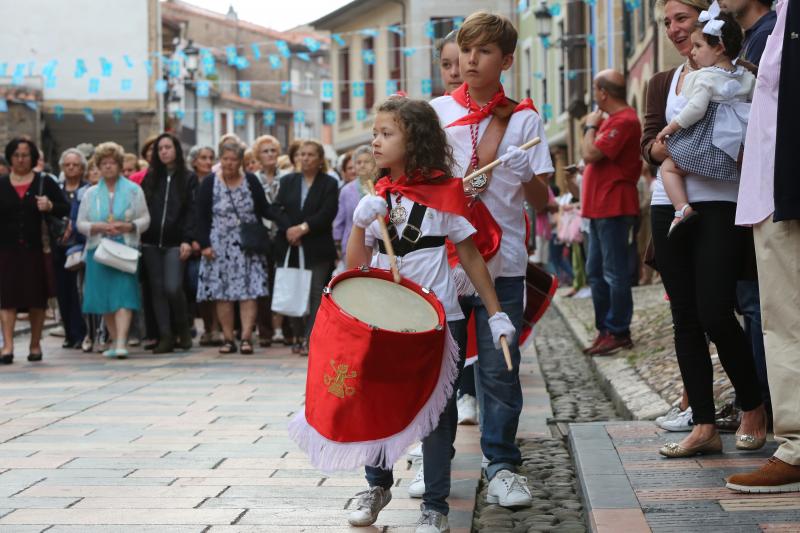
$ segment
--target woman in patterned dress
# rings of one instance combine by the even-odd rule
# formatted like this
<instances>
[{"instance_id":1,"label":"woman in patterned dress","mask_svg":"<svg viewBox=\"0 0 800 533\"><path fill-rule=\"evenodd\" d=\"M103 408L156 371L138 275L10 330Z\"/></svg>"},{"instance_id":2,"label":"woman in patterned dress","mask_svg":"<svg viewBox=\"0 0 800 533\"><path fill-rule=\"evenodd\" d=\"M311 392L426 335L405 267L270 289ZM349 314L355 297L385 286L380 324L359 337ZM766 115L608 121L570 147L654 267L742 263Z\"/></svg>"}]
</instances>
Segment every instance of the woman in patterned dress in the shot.
<instances>
[{"instance_id":1,"label":"woman in patterned dress","mask_svg":"<svg viewBox=\"0 0 800 533\"><path fill-rule=\"evenodd\" d=\"M226 142L220 148L220 171L210 179L205 179L199 188L197 202L198 218L197 222L199 242L202 249L197 301L215 301L218 315L224 333L224 343L220 350L222 354L235 353L237 348L234 338L234 301L239 303L241 319L241 354L253 354L252 334L256 316L256 299L269 295L267 257L263 255L247 252L242 249L240 241L240 224L258 222L263 218L272 218L263 189L255 176L243 173L242 166L244 147L236 142Z\"/></svg>"}]
</instances>

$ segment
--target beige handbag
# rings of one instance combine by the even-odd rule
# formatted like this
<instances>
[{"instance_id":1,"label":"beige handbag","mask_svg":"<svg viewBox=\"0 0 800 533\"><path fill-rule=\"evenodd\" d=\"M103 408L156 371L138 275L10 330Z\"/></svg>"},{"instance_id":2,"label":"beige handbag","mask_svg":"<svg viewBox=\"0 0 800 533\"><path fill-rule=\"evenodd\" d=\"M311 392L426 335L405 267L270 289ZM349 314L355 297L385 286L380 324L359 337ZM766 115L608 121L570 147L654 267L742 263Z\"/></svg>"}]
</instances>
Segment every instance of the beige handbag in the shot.
<instances>
[{"instance_id":1,"label":"beige handbag","mask_svg":"<svg viewBox=\"0 0 800 533\"><path fill-rule=\"evenodd\" d=\"M99 263L126 273L132 274L136 273L140 254L139 250L108 238L102 238L94 254L94 259Z\"/></svg>"}]
</instances>

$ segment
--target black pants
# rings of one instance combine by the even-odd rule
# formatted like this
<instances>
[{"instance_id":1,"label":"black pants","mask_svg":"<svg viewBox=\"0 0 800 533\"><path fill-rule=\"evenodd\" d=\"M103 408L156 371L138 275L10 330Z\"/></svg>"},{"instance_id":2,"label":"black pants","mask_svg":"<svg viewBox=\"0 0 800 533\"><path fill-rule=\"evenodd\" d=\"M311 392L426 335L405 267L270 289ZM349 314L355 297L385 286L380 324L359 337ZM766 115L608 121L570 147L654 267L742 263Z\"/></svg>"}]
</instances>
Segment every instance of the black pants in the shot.
<instances>
[{"instance_id":1,"label":"black pants","mask_svg":"<svg viewBox=\"0 0 800 533\"><path fill-rule=\"evenodd\" d=\"M145 245L142 252L142 257L147 273L152 306L160 337L172 336L174 324L183 330L188 327L188 315L186 298L183 289L184 263L180 259L180 253L178 247L163 248Z\"/></svg>"},{"instance_id":2,"label":"black pants","mask_svg":"<svg viewBox=\"0 0 800 533\"><path fill-rule=\"evenodd\" d=\"M713 424L715 411L713 392L713 370L705 334L717 347L719 358L740 400L743 410L748 411L757 408L762 401L750 344L734 314L734 306L736 299L736 283L742 270L746 229L734 225L736 204L731 202L696 202L691 205L701 214L692 231L677 241L667 239L667 232L674 215L672 206L652 206L651 213L653 240L657 266L669 296L673 320L675 348L682 377L693 413L694 424Z\"/></svg>"},{"instance_id":3,"label":"black pants","mask_svg":"<svg viewBox=\"0 0 800 533\"><path fill-rule=\"evenodd\" d=\"M71 344L81 343L88 332L81 311L81 303L78 288L78 271L66 271L64 267L66 259L66 249L57 245L52 250L52 254L56 286L57 299L65 333L65 340Z\"/></svg>"}]
</instances>

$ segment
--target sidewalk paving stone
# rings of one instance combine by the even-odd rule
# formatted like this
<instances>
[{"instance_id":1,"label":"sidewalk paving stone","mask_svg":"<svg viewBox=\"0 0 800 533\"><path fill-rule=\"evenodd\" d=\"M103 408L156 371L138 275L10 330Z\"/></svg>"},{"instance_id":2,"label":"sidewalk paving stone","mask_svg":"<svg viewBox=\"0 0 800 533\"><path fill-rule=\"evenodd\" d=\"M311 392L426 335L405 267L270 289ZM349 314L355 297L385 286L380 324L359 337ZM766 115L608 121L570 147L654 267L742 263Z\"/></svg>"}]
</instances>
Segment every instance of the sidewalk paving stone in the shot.
<instances>
[{"instance_id":1,"label":"sidewalk paving stone","mask_svg":"<svg viewBox=\"0 0 800 533\"><path fill-rule=\"evenodd\" d=\"M36 365L21 360L0 370L0 404L5 405L0 420L0 531L63 533L242 533L350 531L345 518L357 492L366 487L363 470L330 475L316 471L288 437L287 422L303 405L306 359L292 354L287 346L258 350L254 356L220 356L214 348L156 356L134 352L127 361L105 360L98 354L59 349L61 339L44 338L45 361ZM451 533L467 533L472 521L481 460L478 427L460 426L452 472ZM394 497L374 528L358 528L358 533L397 533L413 531L421 500L408 498L406 490L416 471L403 458L396 464ZM526 402L518 436L549 435L546 419L551 415L547 393L534 356L525 356L520 375Z\"/></svg>"}]
</instances>

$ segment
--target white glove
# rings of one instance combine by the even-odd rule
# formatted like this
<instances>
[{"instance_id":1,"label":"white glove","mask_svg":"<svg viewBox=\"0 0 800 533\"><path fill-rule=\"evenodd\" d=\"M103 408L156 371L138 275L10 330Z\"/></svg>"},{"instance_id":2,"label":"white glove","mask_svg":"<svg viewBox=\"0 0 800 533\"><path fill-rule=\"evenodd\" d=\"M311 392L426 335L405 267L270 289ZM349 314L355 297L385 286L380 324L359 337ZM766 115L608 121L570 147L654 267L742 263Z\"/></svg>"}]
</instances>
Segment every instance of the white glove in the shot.
<instances>
[{"instance_id":1,"label":"white glove","mask_svg":"<svg viewBox=\"0 0 800 533\"><path fill-rule=\"evenodd\" d=\"M498 312L487 319L490 327L495 348L500 349L500 337L505 336L508 343L510 344L514 340L516 333L515 328L507 314L503 312Z\"/></svg>"},{"instance_id":2,"label":"white glove","mask_svg":"<svg viewBox=\"0 0 800 533\"><path fill-rule=\"evenodd\" d=\"M379 196L371 195L368 194L361 199L354 210L353 217L353 221L354 225L360 228L365 228L375 220L379 216L385 216L388 208L385 199Z\"/></svg>"},{"instance_id":3,"label":"white glove","mask_svg":"<svg viewBox=\"0 0 800 533\"><path fill-rule=\"evenodd\" d=\"M513 145L508 147L506 153L499 158L503 165L510 169L514 174L525 178L526 180L532 173L529 158L527 151Z\"/></svg>"}]
</instances>

